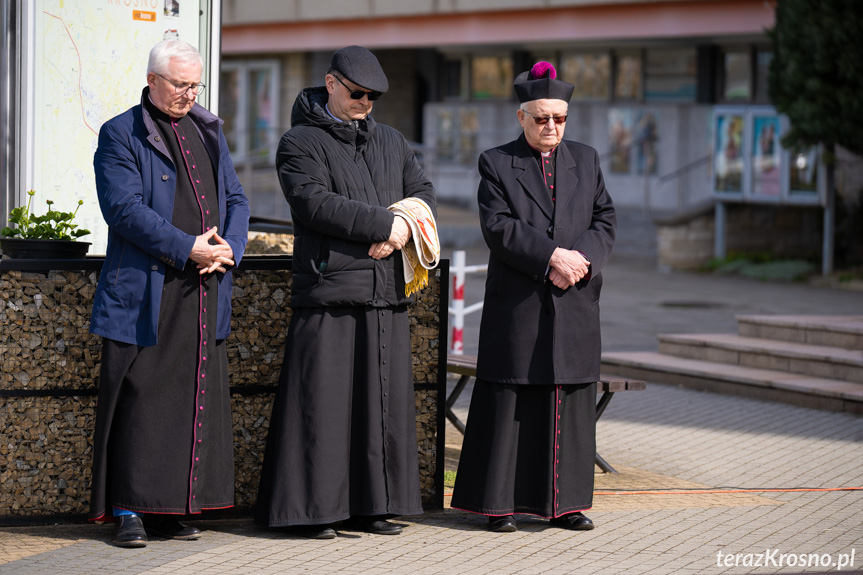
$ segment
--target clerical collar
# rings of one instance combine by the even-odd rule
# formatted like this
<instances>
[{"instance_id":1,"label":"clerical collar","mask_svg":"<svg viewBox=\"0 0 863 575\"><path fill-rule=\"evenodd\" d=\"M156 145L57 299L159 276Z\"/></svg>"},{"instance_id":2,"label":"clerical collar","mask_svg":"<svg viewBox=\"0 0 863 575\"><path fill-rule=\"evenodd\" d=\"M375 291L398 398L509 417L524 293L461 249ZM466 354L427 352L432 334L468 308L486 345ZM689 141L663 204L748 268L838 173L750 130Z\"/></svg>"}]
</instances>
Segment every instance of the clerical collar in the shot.
<instances>
[{"instance_id":1,"label":"clerical collar","mask_svg":"<svg viewBox=\"0 0 863 575\"><path fill-rule=\"evenodd\" d=\"M166 122L179 121L179 118L175 118L166 113L157 107L151 98L148 91L147 98L147 107L151 115L158 119Z\"/></svg>"},{"instance_id":2,"label":"clerical collar","mask_svg":"<svg viewBox=\"0 0 863 575\"><path fill-rule=\"evenodd\" d=\"M543 152L526 142L529 147L533 153L537 158L542 157L549 157L553 156L556 150L556 147L548 152Z\"/></svg>"}]
</instances>

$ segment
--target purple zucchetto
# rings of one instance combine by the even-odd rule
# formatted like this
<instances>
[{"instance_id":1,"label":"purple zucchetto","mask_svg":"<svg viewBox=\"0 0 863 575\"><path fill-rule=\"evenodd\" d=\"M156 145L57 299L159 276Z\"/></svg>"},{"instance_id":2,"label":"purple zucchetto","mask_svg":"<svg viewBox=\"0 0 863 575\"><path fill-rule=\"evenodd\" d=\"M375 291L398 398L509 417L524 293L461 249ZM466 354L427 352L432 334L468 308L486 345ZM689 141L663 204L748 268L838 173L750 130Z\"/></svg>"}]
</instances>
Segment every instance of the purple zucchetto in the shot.
<instances>
[{"instance_id":1,"label":"purple zucchetto","mask_svg":"<svg viewBox=\"0 0 863 575\"><path fill-rule=\"evenodd\" d=\"M557 99L569 102L574 90L574 85L556 79L557 74L553 65L549 62L539 61L528 71L523 72L516 77L514 83L516 94L520 103L541 99Z\"/></svg>"}]
</instances>

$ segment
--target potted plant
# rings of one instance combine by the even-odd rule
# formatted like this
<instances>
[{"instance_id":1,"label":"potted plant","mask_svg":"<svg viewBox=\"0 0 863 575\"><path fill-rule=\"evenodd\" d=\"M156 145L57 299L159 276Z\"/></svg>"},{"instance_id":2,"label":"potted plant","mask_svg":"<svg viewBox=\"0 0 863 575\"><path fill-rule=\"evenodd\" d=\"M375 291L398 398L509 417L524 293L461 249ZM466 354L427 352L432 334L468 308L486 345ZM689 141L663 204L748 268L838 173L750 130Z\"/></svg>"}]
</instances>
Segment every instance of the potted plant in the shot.
<instances>
[{"instance_id":1,"label":"potted plant","mask_svg":"<svg viewBox=\"0 0 863 575\"><path fill-rule=\"evenodd\" d=\"M0 233L0 248L6 257L24 259L83 259L91 243L75 241L82 236L89 234L90 230L80 229L72 222L84 200L79 200L75 212L63 212L52 209L53 201L47 199L48 211L39 217L31 212L31 204L35 191L29 189L27 205L12 209L8 218L10 223L15 224L17 228L4 227Z\"/></svg>"}]
</instances>

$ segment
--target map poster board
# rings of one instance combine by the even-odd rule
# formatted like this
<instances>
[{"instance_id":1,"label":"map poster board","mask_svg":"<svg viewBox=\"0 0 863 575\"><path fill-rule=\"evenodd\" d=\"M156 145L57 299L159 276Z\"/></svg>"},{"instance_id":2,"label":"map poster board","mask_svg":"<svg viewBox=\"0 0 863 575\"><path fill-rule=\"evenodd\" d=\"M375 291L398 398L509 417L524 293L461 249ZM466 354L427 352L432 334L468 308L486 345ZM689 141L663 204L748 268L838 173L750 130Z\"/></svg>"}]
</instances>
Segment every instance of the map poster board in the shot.
<instances>
[{"instance_id":1,"label":"map poster board","mask_svg":"<svg viewBox=\"0 0 863 575\"><path fill-rule=\"evenodd\" d=\"M210 0L37 0L26 4L23 46L25 87L22 96L25 115L22 181L15 192L20 206L25 200L26 190L35 189L34 203L37 213L41 213L47 200L54 200L54 209L72 212L80 199L84 202L75 221L93 233L80 239L92 243L90 254L104 254L107 241L107 228L100 212L95 187L93 160L101 124L140 102L141 92L145 85L149 50L161 40L176 37L198 47L205 59L204 82L214 87L208 76L213 68L209 60L213 17ZM200 103L207 106L208 89L202 93Z\"/></svg>"}]
</instances>

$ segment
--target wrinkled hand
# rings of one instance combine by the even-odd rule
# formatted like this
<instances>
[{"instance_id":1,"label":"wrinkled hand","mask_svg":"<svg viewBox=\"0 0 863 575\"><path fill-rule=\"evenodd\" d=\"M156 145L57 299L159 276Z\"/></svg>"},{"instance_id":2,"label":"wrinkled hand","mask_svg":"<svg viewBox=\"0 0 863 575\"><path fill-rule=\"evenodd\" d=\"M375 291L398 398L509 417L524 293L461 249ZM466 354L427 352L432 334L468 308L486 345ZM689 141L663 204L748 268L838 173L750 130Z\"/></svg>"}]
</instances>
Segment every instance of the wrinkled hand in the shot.
<instances>
[{"instance_id":1,"label":"wrinkled hand","mask_svg":"<svg viewBox=\"0 0 863 575\"><path fill-rule=\"evenodd\" d=\"M587 275L589 268L589 263L583 255L576 251L557 248L553 253L549 261L550 268L549 279L557 288L566 289L576 284Z\"/></svg>"},{"instance_id":2,"label":"wrinkled hand","mask_svg":"<svg viewBox=\"0 0 863 575\"><path fill-rule=\"evenodd\" d=\"M378 260L383 259L391 254L396 250L402 249L411 238L411 229L406 220L400 216L396 216L394 219L389 239L385 241L372 244L368 253L371 258Z\"/></svg>"},{"instance_id":3,"label":"wrinkled hand","mask_svg":"<svg viewBox=\"0 0 863 575\"><path fill-rule=\"evenodd\" d=\"M227 271L225 267L234 265L234 257L232 249L226 241L217 234L217 228L215 226L205 233L196 237L195 242L190 254L189 258L198 264L197 266L201 275L213 273L215 271L223 273ZM210 243L211 239L216 240L215 244Z\"/></svg>"}]
</instances>

